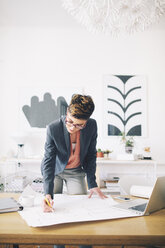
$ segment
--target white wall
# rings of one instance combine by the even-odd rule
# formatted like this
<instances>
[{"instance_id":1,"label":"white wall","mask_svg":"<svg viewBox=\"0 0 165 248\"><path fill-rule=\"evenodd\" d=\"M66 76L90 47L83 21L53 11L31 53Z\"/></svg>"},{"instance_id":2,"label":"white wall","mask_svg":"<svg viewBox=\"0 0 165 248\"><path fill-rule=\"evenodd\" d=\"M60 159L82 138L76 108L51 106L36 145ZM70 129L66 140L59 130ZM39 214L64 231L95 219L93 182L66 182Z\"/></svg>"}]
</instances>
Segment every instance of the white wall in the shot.
<instances>
[{"instance_id":1,"label":"white wall","mask_svg":"<svg viewBox=\"0 0 165 248\"><path fill-rule=\"evenodd\" d=\"M106 138L102 137L103 120L102 111L103 74L139 74L146 75L148 86L148 97L147 101L148 115L148 137L144 139L140 138L136 139L136 147L138 151L146 144L151 146L152 156L160 163L165 163L164 147L165 133L165 99L164 95L165 91L165 76L164 69L165 51L164 47L165 41L165 18L163 17L160 22L144 32L137 33L130 36L120 36L116 38L109 36L91 34L75 21L72 18L62 7L60 1L47 0L0 0L0 116L1 120L0 125L0 156L7 156L12 150L16 152L16 146L10 136L16 132L23 131L19 121L20 112L19 105L19 94L23 87L25 91L29 88L39 89L41 88L56 91L56 87L78 87L87 94L92 95L96 105L96 109L93 117L97 119L99 134L97 147L112 149L116 153L119 143L119 138ZM32 140L27 142L25 152L29 153L33 150L38 154L42 154L45 137L45 133L38 132Z\"/></svg>"}]
</instances>

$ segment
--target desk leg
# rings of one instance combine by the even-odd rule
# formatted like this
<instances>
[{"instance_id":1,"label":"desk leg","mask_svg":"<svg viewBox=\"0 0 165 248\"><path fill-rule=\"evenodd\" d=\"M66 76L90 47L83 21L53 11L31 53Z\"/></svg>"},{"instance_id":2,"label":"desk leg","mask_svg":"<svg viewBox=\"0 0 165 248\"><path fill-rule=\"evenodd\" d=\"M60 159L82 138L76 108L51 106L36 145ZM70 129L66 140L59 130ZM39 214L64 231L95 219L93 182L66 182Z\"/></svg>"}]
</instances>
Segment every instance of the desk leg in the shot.
<instances>
[{"instance_id":1,"label":"desk leg","mask_svg":"<svg viewBox=\"0 0 165 248\"><path fill-rule=\"evenodd\" d=\"M13 244L13 248L19 248L19 245L17 244Z\"/></svg>"},{"instance_id":2,"label":"desk leg","mask_svg":"<svg viewBox=\"0 0 165 248\"><path fill-rule=\"evenodd\" d=\"M0 248L19 248L18 244L17 246L14 246L14 244L0 244Z\"/></svg>"}]
</instances>

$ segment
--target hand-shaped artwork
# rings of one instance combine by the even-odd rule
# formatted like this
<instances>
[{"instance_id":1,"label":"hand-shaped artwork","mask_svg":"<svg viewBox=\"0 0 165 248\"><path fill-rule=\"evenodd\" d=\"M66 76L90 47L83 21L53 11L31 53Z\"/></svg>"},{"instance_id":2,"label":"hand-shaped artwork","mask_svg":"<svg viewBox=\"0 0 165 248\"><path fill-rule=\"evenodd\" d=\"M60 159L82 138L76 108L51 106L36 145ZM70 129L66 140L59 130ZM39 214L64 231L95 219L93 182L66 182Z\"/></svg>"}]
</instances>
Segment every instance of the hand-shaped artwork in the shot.
<instances>
[{"instance_id":1,"label":"hand-shaped artwork","mask_svg":"<svg viewBox=\"0 0 165 248\"><path fill-rule=\"evenodd\" d=\"M68 105L64 97L61 96L57 98L57 104L56 104L54 99L53 101L51 94L49 93L45 93L44 96L44 101L39 101L39 98L36 96L32 96L31 99L31 106L25 105L22 108L22 110L25 116L31 127L44 128L51 122L57 119L62 115L65 115Z\"/></svg>"}]
</instances>

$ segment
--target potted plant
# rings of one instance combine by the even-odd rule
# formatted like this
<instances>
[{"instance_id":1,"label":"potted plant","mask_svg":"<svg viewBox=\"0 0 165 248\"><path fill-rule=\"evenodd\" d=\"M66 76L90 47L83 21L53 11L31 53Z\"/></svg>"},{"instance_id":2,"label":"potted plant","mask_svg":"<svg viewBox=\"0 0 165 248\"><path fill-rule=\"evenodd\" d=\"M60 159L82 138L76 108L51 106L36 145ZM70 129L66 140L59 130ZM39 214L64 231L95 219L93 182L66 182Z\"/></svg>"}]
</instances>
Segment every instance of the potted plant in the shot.
<instances>
[{"instance_id":1,"label":"potted plant","mask_svg":"<svg viewBox=\"0 0 165 248\"><path fill-rule=\"evenodd\" d=\"M133 137L129 137L125 135L125 132L122 132L120 135L122 136L121 140L123 144L124 142L125 148L125 152L128 153L132 153L134 145L134 141Z\"/></svg>"},{"instance_id":2,"label":"potted plant","mask_svg":"<svg viewBox=\"0 0 165 248\"><path fill-rule=\"evenodd\" d=\"M126 139L125 144L125 149L126 153L132 153L134 145L134 142L133 137L129 137L131 138Z\"/></svg>"},{"instance_id":3,"label":"potted plant","mask_svg":"<svg viewBox=\"0 0 165 248\"><path fill-rule=\"evenodd\" d=\"M111 151L107 149L108 150L103 151L104 157L108 158L110 153L114 152L112 151Z\"/></svg>"},{"instance_id":4,"label":"potted plant","mask_svg":"<svg viewBox=\"0 0 165 248\"><path fill-rule=\"evenodd\" d=\"M99 148L98 150L97 148L97 157L104 157L103 151Z\"/></svg>"}]
</instances>

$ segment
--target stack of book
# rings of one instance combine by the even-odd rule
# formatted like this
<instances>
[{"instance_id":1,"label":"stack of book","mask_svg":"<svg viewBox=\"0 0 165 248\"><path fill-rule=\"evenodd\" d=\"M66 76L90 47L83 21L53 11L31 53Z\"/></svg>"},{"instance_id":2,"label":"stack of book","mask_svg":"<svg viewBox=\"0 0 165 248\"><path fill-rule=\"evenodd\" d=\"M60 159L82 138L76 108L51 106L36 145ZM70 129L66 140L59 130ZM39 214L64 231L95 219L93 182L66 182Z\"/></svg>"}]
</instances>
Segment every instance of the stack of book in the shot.
<instances>
[{"instance_id":1,"label":"stack of book","mask_svg":"<svg viewBox=\"0 0 165 248\"><path fill-rule=\"evenodd\" d=\"M119 183L119 177L113 177L105 181L105 186L110 194L115 195L120 194L120 187L118 181Z\"/></svg>"}]
</instances>

